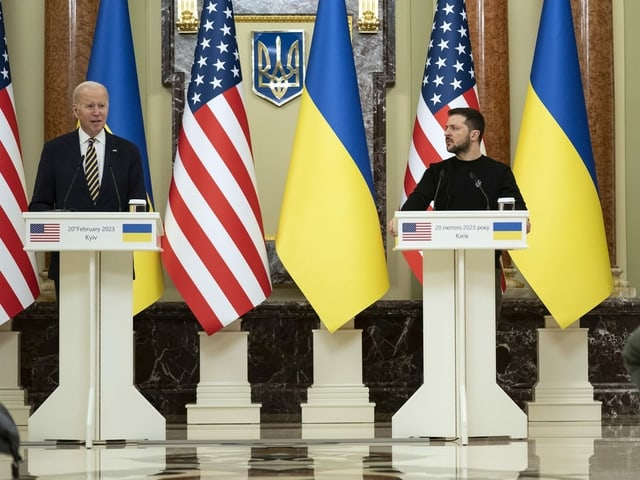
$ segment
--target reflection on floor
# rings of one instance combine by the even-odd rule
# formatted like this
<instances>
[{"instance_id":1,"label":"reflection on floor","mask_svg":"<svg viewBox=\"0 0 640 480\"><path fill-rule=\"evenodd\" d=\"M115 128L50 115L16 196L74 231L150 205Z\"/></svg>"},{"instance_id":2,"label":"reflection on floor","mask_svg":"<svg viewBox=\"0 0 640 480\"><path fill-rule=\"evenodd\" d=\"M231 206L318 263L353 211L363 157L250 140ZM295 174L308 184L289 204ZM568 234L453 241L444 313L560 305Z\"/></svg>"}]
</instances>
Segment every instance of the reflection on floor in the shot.
<instances>
[{"instance_id":1,"label":"reflection on floor","mask_svg":"<svg viewBox=\"0 0 640 480\"><path fill-rule=\"evenodd\" d=\"M388 425L377 425L374 439L301 440L299 426L268 424L262 425L261 440L188 440L184 426L170 426L165 442L95 445L90 449L74 444L24 442L21 449L24 460L20 466L20 478L73 480L78 479L178 479L182 480L211 479L237 480L242 479L321 480L514 479L640 479L640 421L634 417L605 423L598 437L566 437L561 430L551 433L547 430L544 437L513 441L498 438L472 439L468 445L462 446L455 442L424 439L392 439ZM3 454L0 458L0 479L10 479L10 459Z\"/></svg>"}]
</instances>

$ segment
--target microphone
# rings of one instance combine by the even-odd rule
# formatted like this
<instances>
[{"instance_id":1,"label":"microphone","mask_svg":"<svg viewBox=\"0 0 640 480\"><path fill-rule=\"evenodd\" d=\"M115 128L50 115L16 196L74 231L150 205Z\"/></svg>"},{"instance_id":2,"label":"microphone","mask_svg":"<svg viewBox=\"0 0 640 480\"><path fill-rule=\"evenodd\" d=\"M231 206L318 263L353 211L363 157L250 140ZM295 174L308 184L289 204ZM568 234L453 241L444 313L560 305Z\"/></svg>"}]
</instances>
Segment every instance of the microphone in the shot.
<instances>
[{"instance_id":1,"label":"microphone","mask_svg":"<svg viewBox=\"0 0 640 480\"><path fill-rule=\"evenodd\" d=\"M445 174L445 170L441 169L439 173L439 176L435 191L434 196L431 202L430 203L430 207L435 210L435 204L441 184L442 180L443 179Z\"/></svg>"},{"instance_id":2,"label":"microphone","mask_svg":"<svg viewBox=\"0 0 640 480\"><path fill-rule=\"evenodd\" d=\"M84 156L82 156L80 161L77 163L75 171L69 186L65 194L62 207L62 211L66 211L66 205L73 186L78 175L81 166L83 165L84 161Z\"/></svg>"},{"instance_id":3,"label":"microphone","mask_svg":"<svg viewBox=\"0 0 640 480\"><path fill-rule=\"evenodd\" d=\"M115 176L113 168L111 162L108 163L108 164L111 176L114 186L116 193L118 204L118 211L122 212L121 200L120 193L119 195L118 185Z\"/></svg>"},{"instance_id":4,"label":"microphone","mask_svg":"<svg viewBox=\"0 0 640 480\"><path fill-rule=\"evenodd\" d=\"M476 187L480 190L485 198L486 202L486 209L490 211L490 206L488 197L486 193L482 187L482 183L480 179L477 177L473 171L470 171L470 176L475 186Z\"/></svg>"}]
</instances>

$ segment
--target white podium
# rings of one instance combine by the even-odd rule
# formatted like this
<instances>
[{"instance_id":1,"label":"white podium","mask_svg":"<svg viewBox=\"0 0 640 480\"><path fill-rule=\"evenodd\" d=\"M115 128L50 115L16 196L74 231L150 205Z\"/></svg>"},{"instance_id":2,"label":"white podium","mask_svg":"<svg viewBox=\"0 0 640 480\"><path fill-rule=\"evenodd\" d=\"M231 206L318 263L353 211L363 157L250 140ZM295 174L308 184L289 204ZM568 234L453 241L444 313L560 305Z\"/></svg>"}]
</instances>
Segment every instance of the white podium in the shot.
<instances>
[{"instance_id":1,"label":"white podium","mask_svg":"<svg viewBox=\"0 0 640 480\"><path fill-rule=\"evenodd\" d=\"M159 250L159 238L163 232L159 213L81 212L26 212L26 250L60 252L59 351L59 385L28 420L28 436L30 441L55 440L83 440L88 448L92 443L113 440L164 440L166 436L165 420L134 386L134 345L132 310L133 250Z\"/></svg>"},{"instance_id":2,"label":"white podium","mask_svg":"<svg viewBox=\"0 0 640 480\"><path fill-rule=\"evenodd\" d=\"M469 437L503 436L526 439L527 433L527 416L496 383L495 324L495 251L526 248L527 211L426 211L421 212L396 212L396 250L423 250L423 357L424 383L392 417L392 433L394 438L415 437L434 437L459 440L466 445Z\"/></svg>"}]
</instances>

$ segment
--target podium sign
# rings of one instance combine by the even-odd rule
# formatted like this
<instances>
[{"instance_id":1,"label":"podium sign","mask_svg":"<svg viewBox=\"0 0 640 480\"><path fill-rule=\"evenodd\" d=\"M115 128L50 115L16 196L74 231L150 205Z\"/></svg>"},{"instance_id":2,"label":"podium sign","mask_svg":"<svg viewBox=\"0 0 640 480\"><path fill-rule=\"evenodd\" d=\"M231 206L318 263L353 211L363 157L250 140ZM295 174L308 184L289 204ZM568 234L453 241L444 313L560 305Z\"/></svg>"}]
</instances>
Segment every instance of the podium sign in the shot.
<instances>
[{"instance_id":1,"label":"podium sign","mask_svg":"<svg viewBox=\"0 0 640 480\"><path fill-rule=\"evenodd\" d=\"M25 246L26 250L62 251L66 250L73 251L160 250L160 237L163 233L159 213L155 212L150 213L76 212L30 212L23 215L26 221L26 239Z\"/></svg>"},{"instance_id":2,"label":"podium sign","mask_svg":"<svg viewBox=\"0 0 640 480\"><path fill-rule=\"evenodd\" d=\"M407 212L396 212L395 217L397 224L396 250L452 249L459 248L468 249L487 249L504 250L526 248L526 228L528 216L528 212L524 211L441 211Z\"/></svg>"},{"instance_id":3,"label":"podium sign","mask_svg":"<svg viewBox=\"0 0 640 480\"><path fill-rule=\"evenodd\" d=\"M527 436L527 416L496 383L495 250L526 248L527 211L413 211L396 213L394 219L397 235L395 250L420 250L423 256L423 384L392 417L392 437L435 437L460 439L466 445L469 437L506 436L521 439Z\"/></svg>"},{"instance_id":4,"label":"podium sign","mask_svg":"<svg viewBox=\"0 0 640 480\"><path fill-rule=\"evenodd\" d=\"M84 440L88 448L96 441L129 440L164 440L166 436L166 421L134 385L133 323L133 251L160 251L159 238L163 232L159 214L142 212L74 212L48 211L23 213L26 222L25 249L35 251L56 251L60 252L59 345L59 385L29 419L28 432L30 441L55 440Z\"/></svg>"}]
</instances>

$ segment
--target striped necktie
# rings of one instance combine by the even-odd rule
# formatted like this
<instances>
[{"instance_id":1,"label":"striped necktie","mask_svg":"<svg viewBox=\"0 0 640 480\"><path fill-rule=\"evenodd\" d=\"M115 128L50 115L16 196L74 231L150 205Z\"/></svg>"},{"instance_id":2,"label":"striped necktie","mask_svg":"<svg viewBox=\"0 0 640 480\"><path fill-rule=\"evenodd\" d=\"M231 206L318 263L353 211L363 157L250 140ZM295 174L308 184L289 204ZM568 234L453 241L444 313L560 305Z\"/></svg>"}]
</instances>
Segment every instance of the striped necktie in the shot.
<instances>
[{"instance_id":1,"label":"striped necktie","mask_svg":"<svg viewBox=\"0 0 640 480\"><path fill-rule=\"evenodd\" d=\"M97 199L100 187L99 182L99 177L97 155L96 150L94 145L95 139L91 138L88 141L88 145L85 157L85 174L90 194L93 201Z\"/></svg>"}]
</instances>

